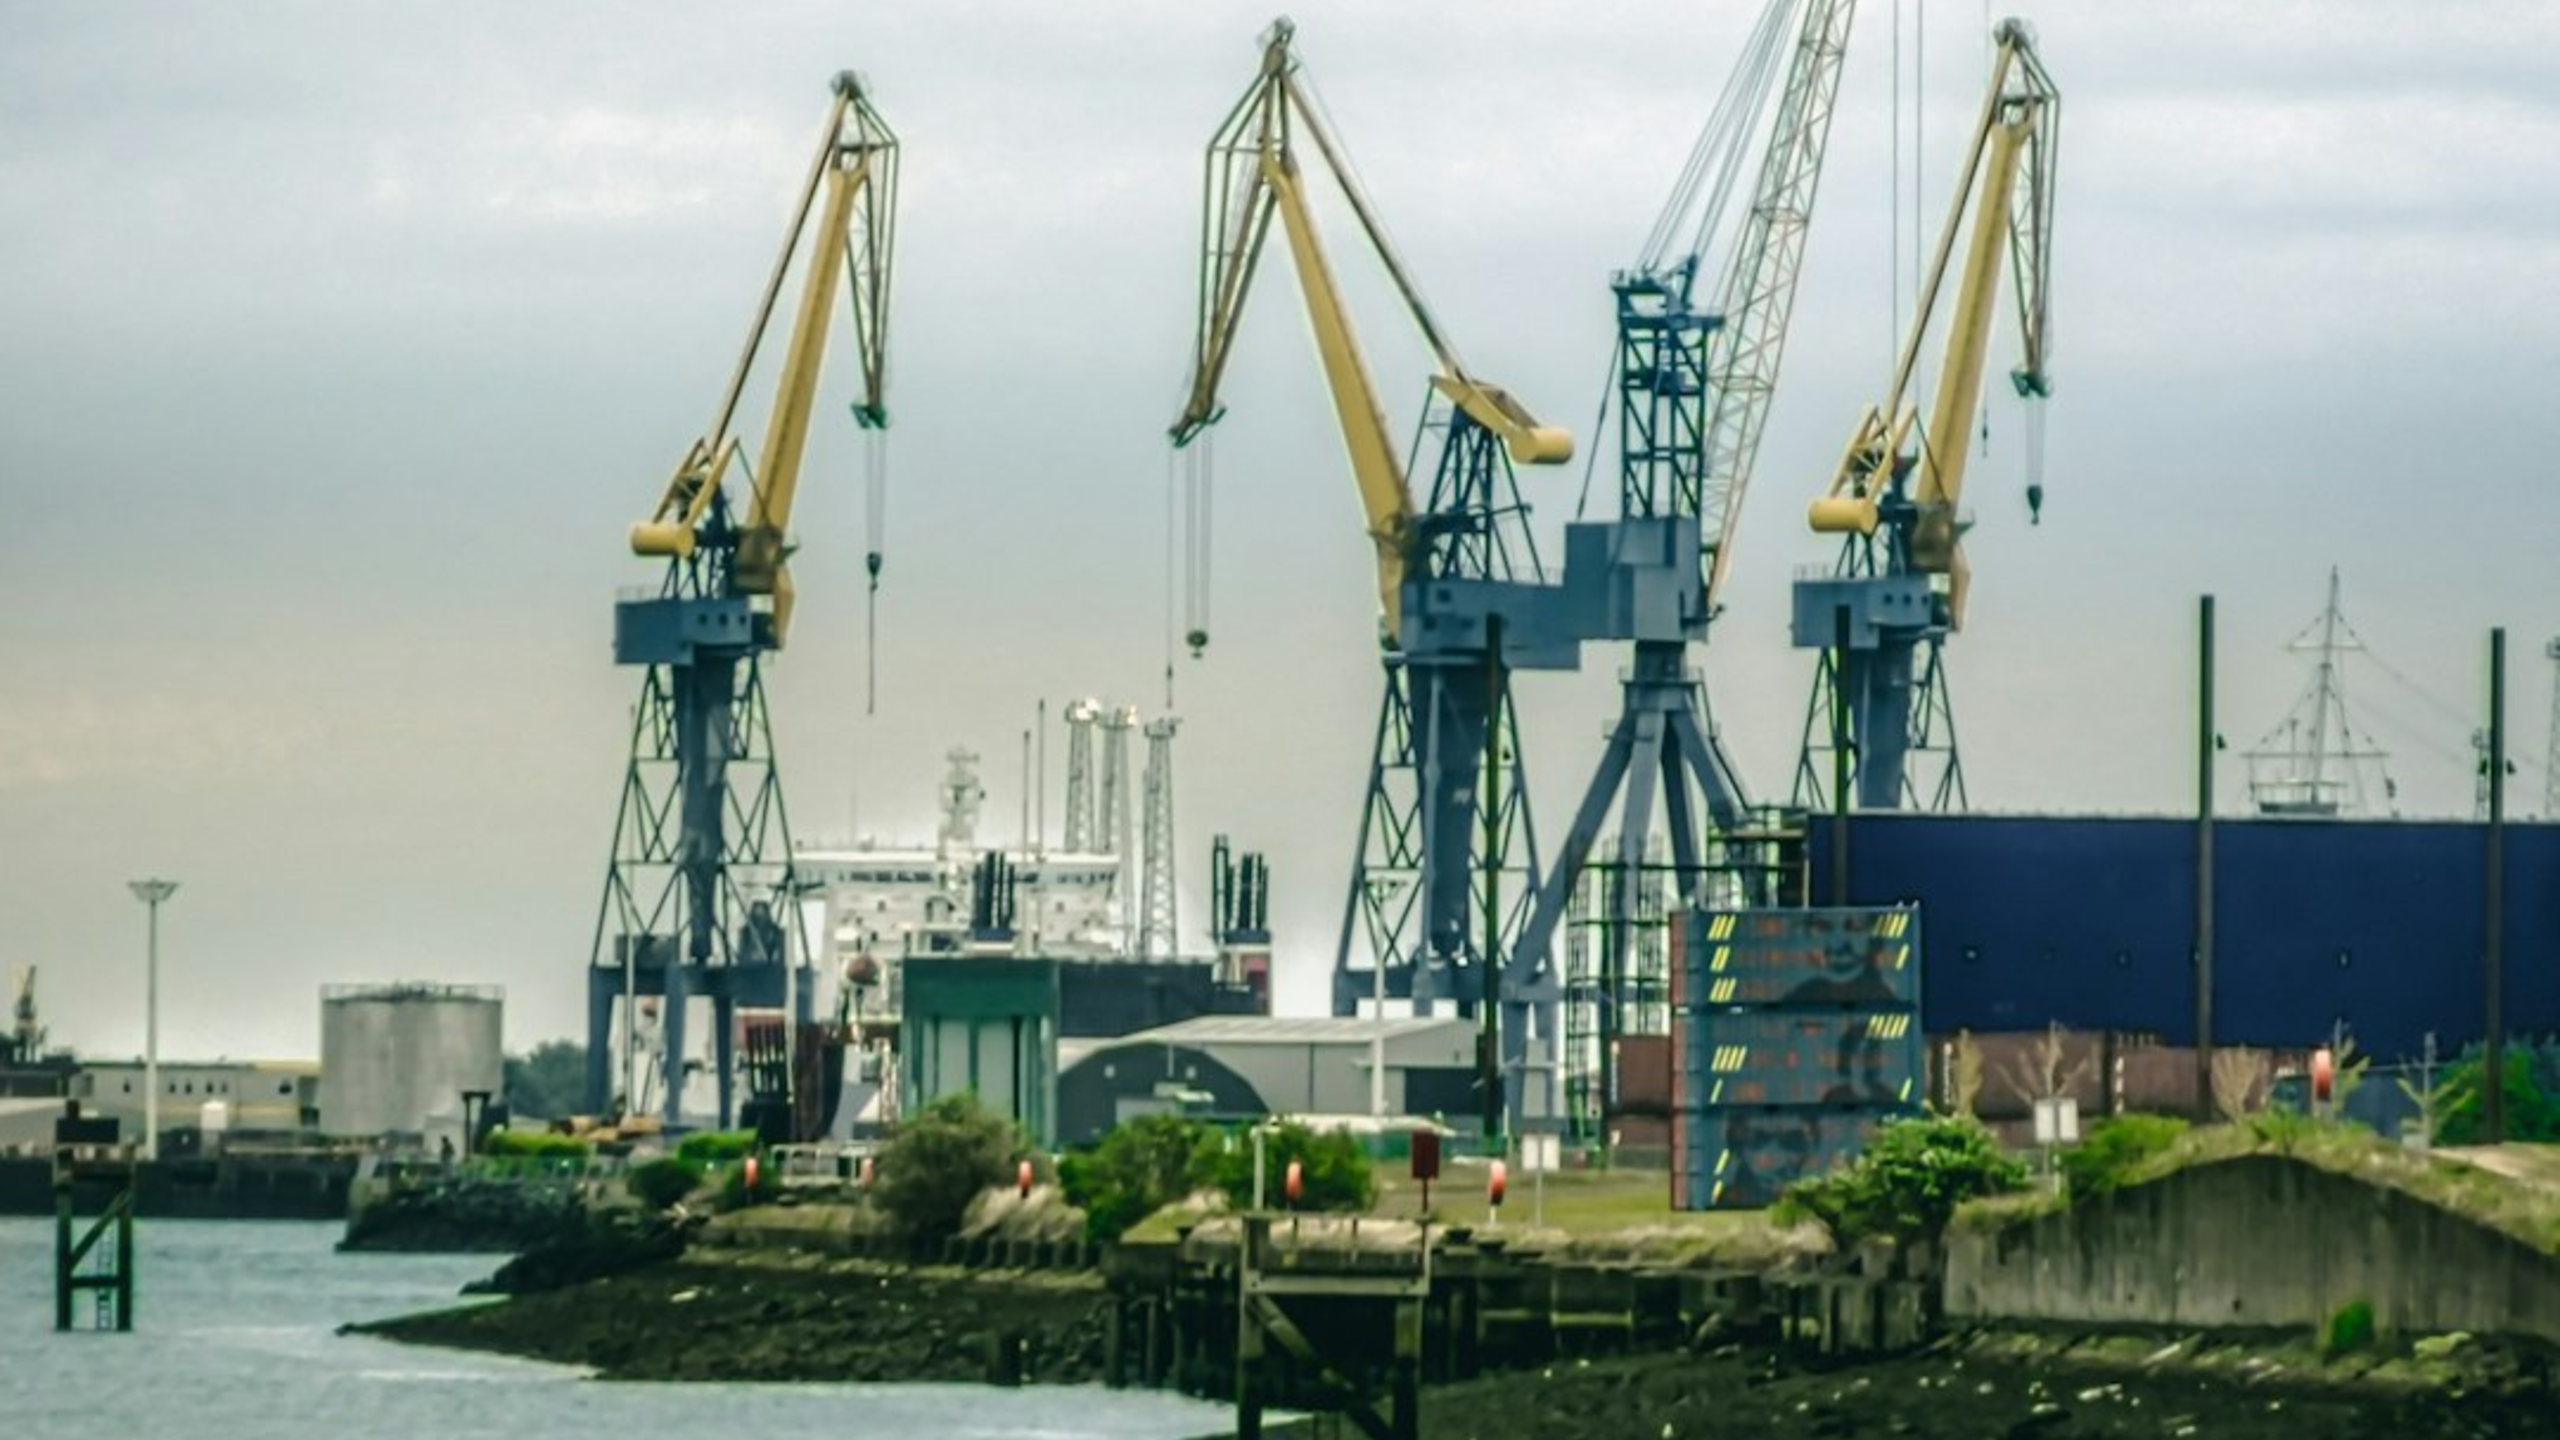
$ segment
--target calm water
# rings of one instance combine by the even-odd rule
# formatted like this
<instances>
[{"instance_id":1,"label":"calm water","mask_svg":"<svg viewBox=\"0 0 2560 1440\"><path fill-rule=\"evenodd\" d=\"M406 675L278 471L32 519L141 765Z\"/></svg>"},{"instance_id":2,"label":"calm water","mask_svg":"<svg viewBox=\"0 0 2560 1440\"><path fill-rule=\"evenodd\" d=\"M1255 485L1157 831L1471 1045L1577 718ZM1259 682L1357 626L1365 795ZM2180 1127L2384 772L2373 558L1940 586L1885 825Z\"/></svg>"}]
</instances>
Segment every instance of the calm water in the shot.
<instances>
[{"instance_id":1,"label":"calm water","mask_svg":"<svg viewBox=\"0 0 2560 1440\"><path fill-rule=\"evenodd\" d=\"M0 1217L0 1430L11 1440L181 1435L228 1440L346 1440L383 1436L492 1437L592 1434L623 1440L697 1440L706 1435L953 1440L1170 1440L1222 1431L1232 1420L1224 1408L1156 1393L1054 1388L1007 1391L947 1385L660 1385L589 1382L575 1369L335 1335L337 1325L454 1303L458 1286L491 1268L488 1257L340 1256L330 1250L339 1228L330 1224L147 1222L139 1231L137 1330L129 1335L52 1332L50 1221Z\"/></svg>"}]
</instances>

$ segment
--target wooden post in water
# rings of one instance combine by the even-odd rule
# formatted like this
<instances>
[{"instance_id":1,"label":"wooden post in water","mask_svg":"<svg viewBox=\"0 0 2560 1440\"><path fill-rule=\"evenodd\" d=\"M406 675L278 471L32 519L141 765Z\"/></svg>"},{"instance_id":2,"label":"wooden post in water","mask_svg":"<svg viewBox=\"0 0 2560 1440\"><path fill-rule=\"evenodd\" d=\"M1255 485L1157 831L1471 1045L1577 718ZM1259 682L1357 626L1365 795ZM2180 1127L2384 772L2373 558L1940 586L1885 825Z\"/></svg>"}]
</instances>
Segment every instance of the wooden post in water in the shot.
<instances>
[{"instance_id":1,"label":"wooden post in water","mask_svg":"<svg viewBox=\"0 0 2560 1440\"><path fill-rule=\"evenodd\" d=\"M1238 1265L1238 1331L1236 1353L1237 1440L1262 1440L1262 1414L1276 1398L1269 1383L1271 1364L1284 1355L1333 1398L1338 1413L1370 1440L1418 1440L1424 1309L1432 1286L1427 1231L1411 1269L1379 1269L1356 1249L1299 1251L1278 1267L1265 1264L1271 1250L1271 1216L1258 1213L1245 1216ZM1393 1342L1385 1404L1362 1392L1287 1311L1284 1302L1291 1297L1374 1301L1390 1304Z\"/></svg>"},{"instance_id":2,"label":"wooden post in water","mask_svg":"<svg viewBox=\"0 0 2560 1440\"><path fill-rule=\"evenodd\" d=\"M95 1296L92 1329L128 1332L133 1328L134 1218L138 1171L133 1147L119 1143L117 1121L81 1117L74 1101L56 1122L52 1172L56 1215L55 1278L55 1330L75 1329L75 1297L84 1290ZM105 1182L113 1187L107 1208L81 1231L77 1225L77 1181ZM98 1248L112 1230L112 1248Z\"/></svg>"}]
</instances>

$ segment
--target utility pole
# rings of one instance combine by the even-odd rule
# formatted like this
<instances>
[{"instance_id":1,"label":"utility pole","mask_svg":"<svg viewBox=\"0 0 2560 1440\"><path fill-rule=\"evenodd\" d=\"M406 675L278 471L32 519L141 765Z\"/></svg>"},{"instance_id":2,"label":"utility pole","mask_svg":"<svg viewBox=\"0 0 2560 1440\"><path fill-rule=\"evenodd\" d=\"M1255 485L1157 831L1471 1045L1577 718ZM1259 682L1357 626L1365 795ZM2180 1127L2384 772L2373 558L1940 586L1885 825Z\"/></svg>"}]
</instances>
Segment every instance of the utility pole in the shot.
<instances>
[{"instance_id":1,"label":"utility pole","mask_svg":"<svg viewBox=\"0 0 2560 1440\"><path fill-rule=\"evenodd\" d=\"M2215 598L2208 593L2200 598L2198 617L2198 695L2195 912L2194 938L2196 1102L2198 1116L2209 1119L2216 1113L2212 1082L2213 1058L2215 927L2214 866L2214 761L2218 742L2215 721Z\"/></svg>"},{"instance_id":2,"label":"utility pole","mask_svg":"<svg viewBox=\"0 0 2560 1440\"><path fill-rule=\"evenodd\" d=\"M149 913L146 985L145 1113L144 1160L156 1162L158 1156L160 1083L158 1077L158 914L160 905L176 892L177 882L155 879L128 882L133 894L146 904Z\"/></svg>"},{"instance_id":3,"label":"utility pole","mask_svg":"<svg viewBox=\"0 0 2560 1440\"><path fill-rule=\"evenodd\" d=\"M2489 634L2488 796L2484 875L2484 1020L2486 1029L2482 1097L2482 1138L2491 1145L2506 1140L2503 1073L2504 843L2504 803L2506 756L2505 713L2505 629L2497 626Z\"/></svg>"},{"instance_id":4,"label":"utility pole","mask_svg":"<svg viewBox=\"0 0 2560 1440\"><path fill-rule=\"evenodd\" d=\"M2554 673L2550 717L2547 730L2548 757L2545 762L2544 790L2542 800L2542 818L2547 821L2560 821L2560 638L2554 638L2546 644L2545 656L2554 663Z\"/></svg>"}]
</instances>

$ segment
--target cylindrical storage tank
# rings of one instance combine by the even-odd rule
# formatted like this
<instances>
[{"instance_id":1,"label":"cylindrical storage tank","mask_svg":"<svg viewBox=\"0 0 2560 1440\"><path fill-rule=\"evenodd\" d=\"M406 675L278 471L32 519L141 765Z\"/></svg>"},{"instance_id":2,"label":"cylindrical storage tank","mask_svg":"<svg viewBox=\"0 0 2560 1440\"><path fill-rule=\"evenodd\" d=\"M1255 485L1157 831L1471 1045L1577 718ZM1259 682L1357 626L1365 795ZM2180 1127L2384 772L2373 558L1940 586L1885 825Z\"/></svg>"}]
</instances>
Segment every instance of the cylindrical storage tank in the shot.
<instances>
[{"instance_id":1,"label":"cylindrical storage tank","mask_svg":"<svg viewBox=\"0 0 2560 1440\"><path fill-rule=\"evenodd\" d=\"M503 1072L502 1030L503 992L499 987L422 984L381 985L324 987L318 1105L321 1130L338 1137L423 1136L433 1117L460 1118L465 1091L501 1092Z\"/></svg>"}]
</instances>

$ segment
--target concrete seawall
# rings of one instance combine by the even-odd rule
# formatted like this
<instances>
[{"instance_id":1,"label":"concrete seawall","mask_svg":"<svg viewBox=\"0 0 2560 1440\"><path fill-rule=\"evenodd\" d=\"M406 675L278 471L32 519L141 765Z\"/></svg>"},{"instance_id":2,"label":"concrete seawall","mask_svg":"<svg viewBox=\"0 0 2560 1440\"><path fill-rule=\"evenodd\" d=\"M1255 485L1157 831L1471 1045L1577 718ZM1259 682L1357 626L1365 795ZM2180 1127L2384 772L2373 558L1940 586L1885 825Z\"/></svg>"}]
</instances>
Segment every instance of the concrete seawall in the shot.
<instances>
[{"instance_id":1,"label":"concrete seawall","mask_svg":"<svg viewBox=\"0 0 2560 1440\"><path fill-rule=\"evenodd\" d=\"M2412 1196L2281 1156L2251 1155L2203 1165L1995 1230L1960 1230L1948 1236L1945 1312L1950 1319L2220 1328L2316 1328L2352 1300L2370 1303L2377 1330L2390 1335L2466 1331L2560 1341L2560 1260L2485 1225Z\"/></svg>"}]
</instances>

